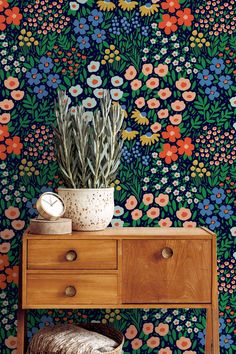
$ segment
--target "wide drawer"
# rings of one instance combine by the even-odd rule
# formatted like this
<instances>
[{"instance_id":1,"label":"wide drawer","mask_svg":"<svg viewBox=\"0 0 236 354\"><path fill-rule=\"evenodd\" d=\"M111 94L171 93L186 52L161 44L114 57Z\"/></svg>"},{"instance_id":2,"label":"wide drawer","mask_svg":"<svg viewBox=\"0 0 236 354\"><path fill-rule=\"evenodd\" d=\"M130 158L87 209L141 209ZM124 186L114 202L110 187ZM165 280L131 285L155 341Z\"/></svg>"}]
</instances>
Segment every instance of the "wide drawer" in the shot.
<instances>
[{"instance_id":1,"label":"wide drawer","mask_svg":"<svg viewBox=\"0 0 236 354\"><path fill-rule=\"evenodd\" d=\"M68 274L28 274L26 282L26 306L33 308L43 308L47 307L52 308L63 307L70 308L70 306L89 305L117 304L118 298L118 284L117 275L109 274L76 274L72 275Z\"/></svg>"},{"instance_id":2,"label":"wide drawer","mask_svg":"<svg viewBox=\"0 0 236 354\"><path fill-rule=\"evenodd\" d=\"M211 303L211 240L169 240L127 240L123 241L123 280L122 299L123 303Z\"/></svg>"},{"instance_id":3,"label":"wide drawer","mask_svg":"<svg viewBox=\"0 0 236 354\"><path fill-rule=\"evenodd\" d=\"M36 269L67 270L75 269L79 270L86 269L84 270L117 269L117 246L115 240L48 240L28 240L28 269Z\"/></svg>"}]
</instances>

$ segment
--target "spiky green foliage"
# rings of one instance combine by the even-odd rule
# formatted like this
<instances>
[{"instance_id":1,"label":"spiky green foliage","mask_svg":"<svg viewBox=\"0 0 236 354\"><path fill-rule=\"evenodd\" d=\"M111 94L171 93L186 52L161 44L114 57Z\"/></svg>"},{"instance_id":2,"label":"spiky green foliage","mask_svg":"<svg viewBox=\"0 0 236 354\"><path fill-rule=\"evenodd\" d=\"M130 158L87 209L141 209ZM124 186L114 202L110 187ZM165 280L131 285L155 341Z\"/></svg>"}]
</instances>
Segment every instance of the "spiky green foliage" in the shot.
<instances>
[{"instance_id":1,"label":"spiky green foliage","mask_svg":"<svg viewBox=\"0 0 236 354\"><path fill-rule=\"evenodd\" d=\"M57 127L54 127L55 136L54 140L55 146L55 154L59 165L62 178L67 188L96 188L109 187L111 183L115 178L119 167L122 144L120 137L120 133L123 125L124 115L120 105L113 105L108 91L105 91L104 95L100 100L100 108L95 111L92 116L92 120L88 119L86 112L81 105L72 110L69 106L69 99L65 92L59 90L58 95L58 99L55 104L55 110L57 121Z\"/></svg>"}]
</instances>

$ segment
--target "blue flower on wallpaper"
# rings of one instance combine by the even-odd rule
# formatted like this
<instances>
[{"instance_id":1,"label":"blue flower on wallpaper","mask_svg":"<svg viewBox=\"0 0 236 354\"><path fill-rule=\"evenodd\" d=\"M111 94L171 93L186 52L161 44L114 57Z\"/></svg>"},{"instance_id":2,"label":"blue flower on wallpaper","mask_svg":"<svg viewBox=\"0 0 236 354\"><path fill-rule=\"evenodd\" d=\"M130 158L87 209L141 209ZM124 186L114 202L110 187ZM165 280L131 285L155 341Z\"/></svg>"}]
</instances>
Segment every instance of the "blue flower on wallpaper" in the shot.
<instances>
[{"instance_id":1,"label":"blue flower on wallpaper","mask_svg":"<svg viewBox=\"0 0 236 354\"><path fill-rule=\"evenodd\" d=\"M31 85L38 85L40 82L42 78L42 74L40 73L39 73L37 68L32 68L31 70L26 73L26 78L28 78L28 83Z\"/></svg>"},{"instance_id":2,"label":"blue flower on wallpaper","mask_svg":"<svg viewBox=\"0 0 236 354\"><path fill-rule=\"evenodd\" d=\"M84 35L89 29L89 25L87 23L86 19L82 17L78 20L76 18L73 23L74 27L74 31L76 34L80 33L78 34Z\"/></svg>"},{"instance_id":3,"label":"blue flower on wallpaper","mask_svg":"<svg viewBox=\"0 0 236 354\"><path fill-rule=\"evenodd\" d=\"M226 196L223 189L221 188L215 187L214 189L213 187L212 193L213 193L210 197L211 201L212 201L218 204L221 204L222 202L226 197Z\"/></svg>"},{"instance_id":4,"label":"blue flower on wallpaper","mask_svg":"<svg viewBox=\"0 0 236 354\"><path fill-rule=\"evenodd\" d=\"M88 21L90 21L91 22L93 26L97 26L101 23L103 22L103 16L102 12L99 11L95 9L93 10L92 11L88 17Z\"/></svg>"},{"instance_id":5,"label":"blue flower on wallpaper","mask_svg":"<svg viewBox=\"0 0 236 354\"><path fill-rule=\"evenodd\" d=\"M217 87L215 86L210 86L212 87L207 87L205 90L205 92L208 96L210 100L214 100L214 99L219 97L220 93L217 91Z\"/></svg>"},{"instance_id":6,"label":"blue flower on wallpaper","mask_svg":"<svg viewBox=\"0 0 236 354\"><path fill-rule=\"evenodd\" d=\"M227 220L231 218L230 217L233 215L233 211L231 206L229 205L223 205L221 206L220 207L220 211L219 213L220 217L221 217Z\"/></svg>"},{"instance_id":7,"label":"blue flower on wallpaper","mask_svg":"<svg viewBox=\"0 0 236 354\"><path fill-rule=\"evenodd\" d=\"M45 85L42 85L34 87L34 93L36 93L38 98L41 99L44 97L46 97L48 95L48 91L46 89Z\"/></svg>"},{"instance_id":8,"label":"blue flower on wallpaper","mask_svg":"<svg viewBox=\"0 0 236 354\"><path fill-rule=\"evenodd\" d=\"M214 205L210 204L210 200L208 199L204 199L203 201L198 204L198 208L200 209L200 214L203 216L207 215L208 216L212 215L214 209Z\"/></svg>"},{"instance_id":9,"label":"blue flower on wallpaper","mask_svg":"<svg viewBox=\"0 0 236 354\"><path fill-rule=\"evenodd\" d=\"M231 86L233 83L233 82L230 75L224 75L220 77L219 80L219 84L218 82L219 87L224 88L222 89L228 90Z\"/></svg>"},{"instance_id":10,"label":"blue flower on wallpaper","mask_svg":"<svg viewBox=\"0 0 236 354\"><path fill-rule=\"evenodd\" d=\"M38 65L39 69L43 71L45 73L49 73L50 71L54 66L52 59L44 56L40 58L40 64Z\"/></svg>"},{"instance_id":11,"label":"blue flower on wallpaper","mask_svg":"<svg viewBox=\"0 0 236 354\"><path fill-rule=\"evenodd\" d=\"M56 89L59 85L61 82L61 80L58 74L50 74L48 77L47 84L48 86L54 88L52 89Z\"/></svg>"},{"instance_id":12,"label":"blue flower on wallpaper","mask_svg":"<svg viewBox=\"0 0 236 354\"><path fill-rule=\"evenodd\" d=\"M211 86L212 84L213 79L214 81L214 76L212 75L208 69L204 69L203 71L198 73L197 77L200 81L199 82L201 86Z\"/></svg>"},{"instance_id":13,"label":"blue flower on wallpaper","mask_svg":"<svg viewBox=\"0 0 236 354\"><path fill-rule=\"evenodd\" d=\"M89 48L90 47L89 38L88 36L83 36L85 37L79 36L77 39L78 44L79 42L79 47L81 50L87 48Z\"/></svg>"},{"instance_id":14,"label":"blue flower on wallpaper","mask_svg":"<svg viewBox=\"0 0 236 354\"><path fill-rule=\"evenodd\" d=\"M37 198L33 198L31 201L27 201L26 206L28 209L28 211L31 217L34 216L38 215L37 209L35 207L37 200Z\"/></svg>"},{"instance_id":15,"label":"blue flower on wallpaper","mask_svg":"<svg viewBox=\"0 0 236 354\"><path fill-rule=\"evenodd\" d=\"M92 35L92 39L96 41L98 43L102 43L106 38L105 31L100 29L95 29L94 33Z\"/></svg>"},{"instance_id":16,"label":"blue flower on wallpaper","mask_svg":"<svg viewBox=\"0 0 236 354\"><path fill-rule=\"evenodd\" d=\"M198 338L200 339L200 343L203 347L205 344L205 338L206 332L205 328L202 332L198 332Z\"/></svg>"},{"instance_id":17,"label":"blue flower on wallpaper","mask_svg":"<svg viewBox=\"0 0 236 354\"><path fill-rule=\"evenodd\" d=\"M220 73L224 70L225 66L223 59L213 58L211 63L210 68L211 71L216 73L217 74L222 74Z\"/></svg>"},{"instance_id":18,"label":"blue flower on wallpaper","mask_svg":"<svg viewBox=\"0 0 236 354\"><path fill-rule=\"evenodd\" d=\"M224 318L221 317L219 320L220 327L219 332L220 333L224 332L223 331L226 327L225 321Z\"/></svg>"},{"instance_id":19,"label":"blue flower on wallpaper","mask_svg":"<svg viewBox=\"0 0 236 354\"><path fill-rule=\"evenodd\" d=\"M229 349L233 343L232 336L228 334L224 335L221 335L220 338L220 346L226 349Z\"/></svg>"},{"instance_id":20,"label":"blue flower on wallpaper","mask_svg":"<svg viewBox=\"0 0 236 354\"><path fill-rule=\"evenodd\" d=\"M211 217L207 217L206 222L208 225L208 226L211 230L215 230L216 228L220 226L220 222L218 220L217 216L213 216Z\"/></svg>"}]
</instances>

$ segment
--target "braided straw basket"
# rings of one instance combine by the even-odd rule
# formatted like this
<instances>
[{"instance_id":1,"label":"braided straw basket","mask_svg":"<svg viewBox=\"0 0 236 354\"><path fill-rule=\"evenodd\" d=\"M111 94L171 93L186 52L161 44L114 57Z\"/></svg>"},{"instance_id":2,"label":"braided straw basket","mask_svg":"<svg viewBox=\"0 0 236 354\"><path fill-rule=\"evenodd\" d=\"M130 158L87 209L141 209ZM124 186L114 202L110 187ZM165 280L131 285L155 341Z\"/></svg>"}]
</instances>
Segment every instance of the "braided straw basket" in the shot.
<instances>
[{"instance_id":1,"label":"braided straw basket","mask_svg":"<svg viewBox=\"0 0 236 354\"><path fill-rule=\"evenodd\" d=\"M78 326L72 325L62 324L64 325L58 325L45 327L35 334L32 339L27 350L27 354L67 354L65 353L73 354L77 354L78 344L76 344L76 336L78 336ZM119 345L111 351L104 352L104 354L121 354L124 340L122 333L115 329L103 324L97 323L91 323L87 324L79 324L79 327L91 332L95 332L115 341ZM91 351L92 354L95 351Z\"/></svg>"}]
</instances>

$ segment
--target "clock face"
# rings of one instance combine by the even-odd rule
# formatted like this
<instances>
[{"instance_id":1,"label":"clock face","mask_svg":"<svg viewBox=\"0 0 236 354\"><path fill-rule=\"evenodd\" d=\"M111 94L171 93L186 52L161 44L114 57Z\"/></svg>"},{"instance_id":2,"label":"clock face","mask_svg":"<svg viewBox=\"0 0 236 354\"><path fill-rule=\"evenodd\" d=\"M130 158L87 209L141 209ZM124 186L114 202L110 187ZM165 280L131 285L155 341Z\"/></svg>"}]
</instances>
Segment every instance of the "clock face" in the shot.
<instances>
[{"instance_id":1,"label":"clock face","mask_svg":"<svg viewBox=\"0 0 236 354\"><path fill-rule=\"evenodd\" d=\"M49 215L55 217L61 217L63 214L65 210L64 204L60 197L57 194L48 192L41 195L40 200L42 209Z\"/></svg>"}]
</instances>

